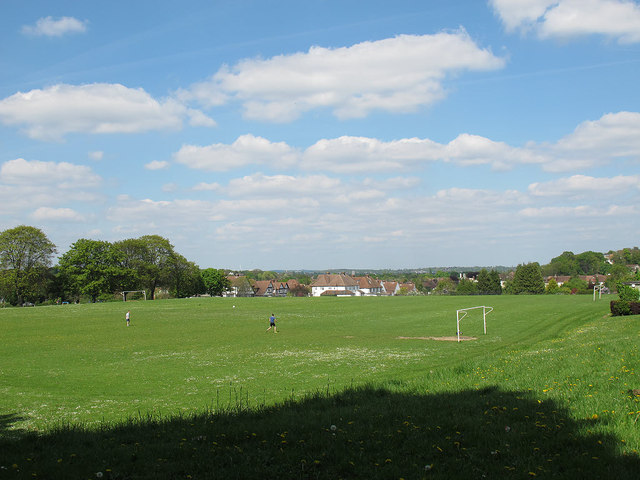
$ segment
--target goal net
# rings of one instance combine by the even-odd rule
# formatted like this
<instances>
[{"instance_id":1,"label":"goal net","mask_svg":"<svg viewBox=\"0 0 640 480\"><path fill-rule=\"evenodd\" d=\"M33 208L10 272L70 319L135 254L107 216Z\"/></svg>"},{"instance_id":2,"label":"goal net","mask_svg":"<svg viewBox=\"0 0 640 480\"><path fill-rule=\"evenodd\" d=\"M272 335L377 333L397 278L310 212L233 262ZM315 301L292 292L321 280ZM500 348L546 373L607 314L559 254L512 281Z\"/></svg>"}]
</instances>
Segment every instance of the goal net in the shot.
<instances>
[{"instance_id":1,"label":"goal net","mask_svg":"<svg viewBox=\"0 0 640 480\"><path fill-rule=\"evenodd\" d=\"M477 306L461 309L456 310L456 327L457 341L460 342L461 329L460 328L461 321L465 318L470 311L475 310L482 309L483 329L485 336L487 332L486 323L486 317L492 310L493 312L493 307L483 306Z\"/></svg>"}]
</instances>

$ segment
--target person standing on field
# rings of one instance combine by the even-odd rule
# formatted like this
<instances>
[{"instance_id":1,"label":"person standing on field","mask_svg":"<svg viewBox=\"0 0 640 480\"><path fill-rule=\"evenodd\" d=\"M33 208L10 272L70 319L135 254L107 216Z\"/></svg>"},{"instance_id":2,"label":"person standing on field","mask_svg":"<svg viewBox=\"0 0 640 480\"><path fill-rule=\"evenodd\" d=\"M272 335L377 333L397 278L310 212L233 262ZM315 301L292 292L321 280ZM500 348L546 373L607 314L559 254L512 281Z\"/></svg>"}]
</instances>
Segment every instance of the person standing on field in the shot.
<instances>
[{"instance_id":1,"label":"person standing on field","mask_svg":"<svg viewBox=\"0 0 640 480\"><path fill-rule=\"evenodd\" d=\"M130 311L127 311L127 312L125 316L126 322L126 326L130 326Z\"/></svg>"},{"instance_id":2,"label":"person standing on field","mask_svg":"<svg viewBox=\"0 0 640 480\"><path fill-rule=\"evenodd\" d=\"M277 333L276 320L276 318L274 314L272 313L270 318L269 319L269 326L267 330L267 332L273 328L274 333Z\"/></svg>"}]
</instances>

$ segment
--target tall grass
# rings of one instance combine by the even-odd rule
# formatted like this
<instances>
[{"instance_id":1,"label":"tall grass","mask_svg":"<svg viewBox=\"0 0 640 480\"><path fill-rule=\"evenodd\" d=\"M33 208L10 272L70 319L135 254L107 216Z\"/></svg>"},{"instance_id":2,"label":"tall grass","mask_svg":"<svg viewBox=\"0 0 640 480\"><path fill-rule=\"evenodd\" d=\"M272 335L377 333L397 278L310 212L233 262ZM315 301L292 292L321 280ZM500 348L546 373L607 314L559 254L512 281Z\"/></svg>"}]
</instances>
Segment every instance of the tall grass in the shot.
<instances>
[{"instance_id":1,"label":"tall grass","mask_svg":"<svg viewBox=\"0 0 640 480\"><path fill-rule=\"evenodd\" d=\"M482 335L481 316L472 317L461 329L478 340L461 343L399 338L455 335L455 309L478 305L478 298L418 298L296 299L204 299L126 304L132 311L132 327L124 327L124 304L109 304L0 311L4 340L2 347L2 400L0 472L23 478L95 478L98 472L111 478L251 478L259 474L289 478L428 478L483 477L582 476L636 478L640 441L637 367L640 326L637 317L606 318L607 304L582 297L494 297L481 300L495 309L488 319L488 335ZM279 334L265 333L271 311L278 317Z\"/></svg>"}]
</instances>

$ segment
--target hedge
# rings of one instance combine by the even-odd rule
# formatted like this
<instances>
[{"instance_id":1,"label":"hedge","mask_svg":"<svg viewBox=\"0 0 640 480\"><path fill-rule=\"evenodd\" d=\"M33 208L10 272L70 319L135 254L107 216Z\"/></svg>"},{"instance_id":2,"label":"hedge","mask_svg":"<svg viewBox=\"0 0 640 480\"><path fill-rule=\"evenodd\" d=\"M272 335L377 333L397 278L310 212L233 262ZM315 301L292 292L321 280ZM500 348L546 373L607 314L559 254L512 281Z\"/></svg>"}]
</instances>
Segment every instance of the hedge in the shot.
<instances>
[{"instance_id":1,"label":"hedge","mask_svg":"<svg viewBox=\"0 0 640 480\"><path fill-rule=\"evenodd\" d=\"M640 302L632 302L626 301L619 300L615 301L610 301L610 308L612 316L635 315L640 315Z\"/></svg>"}]
</instances>

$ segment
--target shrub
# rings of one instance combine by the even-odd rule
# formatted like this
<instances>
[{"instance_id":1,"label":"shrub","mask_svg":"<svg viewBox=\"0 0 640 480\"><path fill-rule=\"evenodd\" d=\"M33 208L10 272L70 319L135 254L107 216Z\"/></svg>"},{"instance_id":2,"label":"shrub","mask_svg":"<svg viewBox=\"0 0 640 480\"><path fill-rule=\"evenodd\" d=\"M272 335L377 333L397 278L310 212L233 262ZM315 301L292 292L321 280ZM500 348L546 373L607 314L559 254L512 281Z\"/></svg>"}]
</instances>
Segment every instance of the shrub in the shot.
<instances>
[{"instance_id":1,"label":"shrub","mask_svg":"<svg viewBox=\"0 0 640 480\"><path fill-rule=\"evenodd\" d=\"M640 302L632 302L621 300L616 301L610 301L610 308L612 316L636 315L640 315Z\"/></svg>"},{"instance_id":2,"label":"shrub","mask_svg":"<svg viewBox=\"0 0 640 480\"><path fill-rule=\"evenodd\" d=\"M638 302L640 294L640 290L638 290L630 286L619 283L617 287L618 294L621 301L632 302Z\"/></svg>"}]
</instances>

